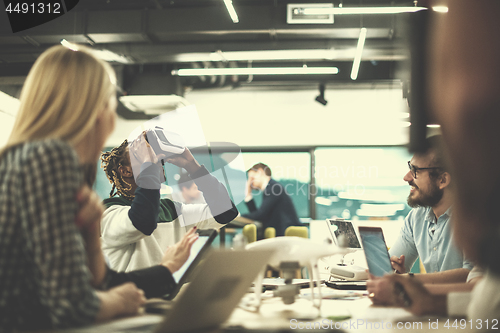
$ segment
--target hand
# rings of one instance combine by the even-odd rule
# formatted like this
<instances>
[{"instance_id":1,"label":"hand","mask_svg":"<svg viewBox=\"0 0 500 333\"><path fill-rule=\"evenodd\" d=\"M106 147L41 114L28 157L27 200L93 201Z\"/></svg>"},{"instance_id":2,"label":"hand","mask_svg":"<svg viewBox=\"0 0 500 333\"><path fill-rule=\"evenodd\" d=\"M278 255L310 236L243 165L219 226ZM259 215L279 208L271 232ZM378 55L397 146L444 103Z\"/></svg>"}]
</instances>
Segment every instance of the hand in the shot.
<instances>
[{"instance_id":1,"label":"hand","mask_svg":"<svg viewBox=\"0 0 500 333\"><path fill-rule=\"evenodd\" d=\"M194 242L198 239L198 234L194 231L196 231L196 227L194 227L189 230L179 242L172 246L168 247L162 259L161 264L169 269L170 272L173 273L177 271L186 261L189 257L191 248Z\"/></svg>"},{"instance_id":2,"label":"hand","mask_svg":"<svg viewBox=\"0 0 500 333\"><path fill-rule=\"evenodd\" d=\"M146 140L146 133L144 130L136 139L129 143L128 147L129 151L129 156L134 177L136 184L140 187L150 189L160 189L161 183L165 181L165 177L163 167L161 164L161 159L164 155L157 156L150 145Z\"/></svg>"},{"instance_id":3,"label":"hand","mask_svg":"<svg viewBox=\"0 0 500 333\"><path fill-rule=\"evenodd\" d=\"M186 147L183 153L169 156L166 158L166 162L173 164L179 167L183 168L190 174L192 174L196 172L200 167L200 165L194 157L188 148Z\"/></svg>"},{"instance_id":4,"label":"hand","mask_svg":"<svg viewBox=\"0 0 500 333\"><path fill-rule=\"evenodd\" d=\"M397 293L394 295L395 301L395 305L403 307L404 305L407 310L418 316L427 314L440 315L446 315L447 313L446 295L431 295L430 293L420 281L410 276L404 276L395 274L386 277L388 281L393 287L397 282L402 288L407 297L406 302L402 293ZM408 300L410 303L408 306Z\"/></svg>"},{"instance_id":5,"label":"hand","mask_svg":"<svg viewBox=\"0 0 500 333\"><path fill-rule=\"evenodd\" d=\"M147 142L146 131L143 131L136 139L129 143L129 153L132 165L136 164L140 167L143 163L148 162L154 164L160 162L155 153L149 143Z\"/></svg>"},{"instance_id":6,"label":"hand","mask_svg":"<svg viewBox=\"0 0 500 333\"><path fill-rule=\"evenodd\" d=\"M396 272L396 273L401 274L406 273L405 264L404 266L405 261L405 257L406 256L402 255L398 258L397 256L392 256L390 259L392 267Z\"/></svg>"},{"instance_id":7,"label":"hand","mask_svg":"<svg viewBox=\"0 0 500 333\"><path fill-rule=\"evenodd\" d=\"M389 276L387 275L383 277L376 277L369 273L369 279L367 282L367 289L369 296L374 305L384 305L388 306L397 304L394 292L394 286L388 278Z\"/></svg>"},{"instance_id":8,"label":"hand","mask_svg":"<svg viewBox=\"0 0 500 333\"><path fill-rule=\"evenodd\" d=\"M129 282L113 288L108 291L116 300L116 304L121 306L121 311L118 312L122 315L132 315L137 314L140 308L146 301L143 290L137 288L135 284L131 282Z\"/></svg>"},{"instance_id":9,"label":"hand","mask_svg":"<svg viewBox=\"0 0 500 333\"><path fill-rule=\"evenodd\" d=\"M101 200L98 196L88 185L84 185L77 194L76 199L79 205L79 209L77 215L75 219L75 223L82 232L82 234L86 235L90 233L98 231L100 226L100 222L104 209Z\"/></svg>"},{"instance_id":10,"label":"hand","mask_svg":"<svg viewBox=\"0 0 500 333\"><path fill-rule=\"evenodd\" d=\"M249 177L246 183L245 194L245 199L246 201L250 201L250 198L252 198L252 187L253 177Z\"/></svg>"}]
</instances>

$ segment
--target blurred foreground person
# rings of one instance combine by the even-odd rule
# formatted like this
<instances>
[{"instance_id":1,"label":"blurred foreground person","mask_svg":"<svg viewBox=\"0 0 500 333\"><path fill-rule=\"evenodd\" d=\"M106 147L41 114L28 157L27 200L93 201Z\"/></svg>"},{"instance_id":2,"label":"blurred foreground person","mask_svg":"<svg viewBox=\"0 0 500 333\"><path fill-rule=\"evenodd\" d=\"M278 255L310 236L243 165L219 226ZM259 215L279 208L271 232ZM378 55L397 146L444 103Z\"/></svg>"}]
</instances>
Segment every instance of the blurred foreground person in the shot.
<instances>
[{"instance_id":1,"label":"blurred foreground person","mask_svg":"<svg viewBox=\"0 0 500 333\"><path fill-rule=\"evenodd\" d=\"M59 45L44 52L36 61L26 79L20 98L20 106L12 132L6 145L0 153L0 297L0 330L5 331L76 327L120 316L136 314L145 300L143 291L130 282L105 290L118 280L129 281L134 277L113 274L106 266L100 245L99 230L102 208L95 206L96 197L87 184L101 152L105 141L114 128L116 112L115 74L110 65L94 56L91 50L81 45L76 52ZM181 258L170 252L167 259ZM180 264L174 263L172 269Z\"/></svg>"},{"instance_id":2,"label":"blurred foreground person","mask_svg":"<svg viewBox=\"0 0 500 333\"><path fill-rule=\"evenodd\" d=\"M468 316L468 328L475 330L493 329L492 325L500 319L500 220L496 206L500 201L500 182L498 145L500 141L500 50L500 23L497 18L500 13L500 2L493 0L474 2L463 0L448 1L449 12L442 16L432 29L434 38L432 45L430 76L430 95L437 122L441 124L444 139L447 144L456 181L456 189L454 229L457 245L463 249L467 257L486 270L483 279L477 283L472 292L451 293L446 296L431 295L414 279L394 275L386 278L393 283L400 283L411 302L405 302L411 312L419 314L449 314L450 307L458 303L462 304L462 314ZM395 297L401 305L403 297Z\"/></svg>"}]
</instances>

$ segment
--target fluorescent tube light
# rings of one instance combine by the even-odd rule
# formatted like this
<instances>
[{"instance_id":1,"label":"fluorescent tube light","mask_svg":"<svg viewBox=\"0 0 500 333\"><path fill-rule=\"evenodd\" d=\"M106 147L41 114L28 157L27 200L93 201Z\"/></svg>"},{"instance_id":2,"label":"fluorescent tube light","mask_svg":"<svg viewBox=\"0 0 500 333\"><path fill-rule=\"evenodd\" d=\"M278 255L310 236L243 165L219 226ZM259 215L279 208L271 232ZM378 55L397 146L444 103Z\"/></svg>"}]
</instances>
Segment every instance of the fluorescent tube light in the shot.
<instances>
[{"instance_id":1,"label":"fluorescent tube light","mask_svg":"<svg viewBox=\"0 0 500 333\"><path fill-rule=\"evenodd\" d=\"M429 124L425 126L428 128L440 128L442 127L438 124ZM411 122L403 122L402 125L404 127L409 127L411 126Z\"/></svg>"},{"instance_id":2,"label":"fluorescent tube light","mask_svg":"<svg viewBox=\"0 0 500 333\"><path fill-rule=\"evenodd\" d=\"M93 53L99 58L106 61L111 62L127 63L131 63L131 61L126 57L122 55L120 55L108 50L93 50Z\"/></svg>"},{"instance_id":3,"label":"fluorescent tube light","mask_svg":"<svg viewBox=\"0 0 500 333\"><path fill-rule=\"evenodd\" d=\"M333 8L329 7L313 8L303 8L301 12L305 15L313 15L330 14L341 15L364 14L394 14L411 12L415 12L428 9L424 7L408 7L337 7Z\"/></svg>"},{"instance_id":4,"label":"fluorescent tube light","mask_svg":"<svg viewBox=\"0 0 500 333\"><path fill-rule=\"evenodd\" d=\"M434 11L442 13L447 13L448 11L448 7L444 6L434 6L432 7L433 11Z\"/></svg>"},{"instance_id":5,"label":"fluorescent tube light","mask_svg":"<svg viewBox=\"0 0 500 333\"><path fill-rule=\"evenodd\" d=\"M335 59L336 51L332 49L324 49L308 50L292 49L290 50L271 50L249 51L223 51L210 53L209 56L211 61L254 61L277 60L299 60L306 59L313 60L320 59L322 60L326 59L330 60Z\"/></svg>"},{"instance_id":6,"label":"fluorescent tube light","mask_svg":"<svg viewBox=\"0 0 500 333\"><path fill-rule=\"evenodd\" d=\"M338 67L268 67L266 68L212 68L184 69L172 70L171 74L181 76L202 76L207 75L211 76L224 75L291 75L314 74L338 74Z\"/></svg>"},{"instance_id":7,"label":"fluorescent tube light","mask_svg":"<svg viewBox=\"0 0 500 333\"><path fill-rule=\"evenodd\" d=\"M108 50L98 50L92 49L93 54L99 58L105 61L112 62L127 63L131 63L130 59L124 56L120 55ZM78 51L79 47L78 44L75 44L70 42L63 38L60 42L63 46L74 51Z\"/></svg>"},{"instance_id":8,"label":"fluorescent tube light","mask_svg":"<svg viewBox=\"0 0 500 333\"><path fill-rule=\"evenodd\" d=\"M357 47L353 63L351 74L351 76L350 76L352 80L356 80L358 75L360 65L361 57L363 50L366 38L367 29L362 27L359 36Z\"/></svg>"},{"instance_id":9,"label":"fluorescent tube light","mask_svg":"<svg viewBox=\"0 0 500 333\"><path fill-rule=\"evenodd\" d=\"M232 3L232 0L224 0L224 3L231 18L233 22L234 23L238 23L239 21L238 15L237 14Z\"/></svg>"},{"instance_id":10,"label":"fluorescent tube light","mask_svg":"<svg viewBox=\"0 0 500 333\"><path fill-rule=\"evenodd\" d=\"M61 45L62 45L67 48L74 51L78 51L78 45L70 42L65 39L63 39L60 41Z\"/></svg>"}]
</instances>

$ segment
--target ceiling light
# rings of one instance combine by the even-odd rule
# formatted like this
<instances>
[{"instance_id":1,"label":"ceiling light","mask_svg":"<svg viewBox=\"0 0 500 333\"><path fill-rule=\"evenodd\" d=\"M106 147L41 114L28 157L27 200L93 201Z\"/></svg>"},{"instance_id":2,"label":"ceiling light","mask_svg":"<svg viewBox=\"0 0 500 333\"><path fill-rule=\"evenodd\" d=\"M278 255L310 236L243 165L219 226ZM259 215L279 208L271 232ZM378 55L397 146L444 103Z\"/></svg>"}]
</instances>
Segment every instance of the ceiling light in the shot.
<instances>
[{"instance_id":1,"label":"ceiling light","mask_svg":"<svg viewBox=\"0 0 500 333\"><path fill-rule=\"evenodd\" d=\"M341 15L364 14L395 14L402 13L415 12L428 9L424 7L412 7L407 7L339 7L333 8L329 7L311 8L313 7L297 9L305 15L313 15L330 14Z\"/></svg>"},{"instance_id":2,"label":"ceiling light","mask_svg":"<svg viewBox=\"0 0 500 333\"><path fill-rule=\"evenodd\" d=\"M185 98L177 95L127 95L119 97L120 102L125 106L132 111L137 112L143 112L147 114L159 114L170 111L175 110L179 108L184 107L190 104Z\"/></svg>"},{"instance_id":3,"label":"ceiling light","mask_svg":"<svg viewBox=\"0 0 500 333\"><path fill-rule=\"evenodd\" d=\"M232 0L224 0L224 3L231 18L233 22L234 23L238 23L239 21L238 15L237 14L232 3Z\"/></svg>"},{"instance_id":4,"label":"ceiling light","mask_svg":"<svg viewBox=\"0 0 500 333\"><path fill-rule=\"evenodd\" d=\"M287 24L334 24L334 18L332 14L310 15L305 15L302 11L303 8L324 8L326 7L333 8L333 3L306 4L294 3L292 4L287 4Z\"/></svg>"},{"instance_id":5,"label":"ceiling light","mask_svg":"<svg viewBox=\"0 0 500 333\"><path fill-rule=\"evenodd\" d=\"M130 59L122 55L120 55L108 50L93 50L93 53L99 58L106 61L111 62L127 63L131 63Z\"/></svg>"},{"instance_id":6,"label":"ceiling light","mask_svg":"<svg viewBox=\"0 0 500 333\"><path fill-rule=\"evenodd\" d=\"M353 63L351 74L351 76L350 76L352 80L356 80L358 75L360 65L361 57L363 50L365 42L367 32L367 28L361 28L361 30L359 36L357 47Z\"/></svg>"},{"instance_id":7,"label":"ceiling light","mask_svg":"<svg viewBox=\"0 0 500 333\"><path fill-rule=\"evenodd\" d=\"M338 74L338 67L309 67L305 66L303 67L283 67L239 68L206 68L184 69L172 70L171 74L181 76L202 76L206 75L210 76L225 75L291 75L314 74Z\"/></svg>"},{"instance_id":8,"label":"ceiling light","mask_svg":"<svg viewBox=\"0 0 500 333\"><path fill-rule=\"evenodd\" d=\"M442 13L447 13L448 11L448 7L444 6L434 6L432 7L433 11L434 11Z\"/></svg>"},{"instance_id":9,"label":"ceiling light","mask_svg":"<svg viewBox=\"0 0 500 333\"><path fill-rule=\"evenodd\" d=\"M97 57L105 61L112 62L127 63L131 63L130 59L122 55L120 55L108 50L101 50L91 49L92 53ZM66 40L67 39L62 39L60 42L63 46L69 49L74 51L78 51L79 48L78 44L72 43Z\"/></svg>"},{"instance_id":10,"label":"ceiling light","mask_svg":"<svg viewBox=\"0 0 500 333\"><path fill-rule=\"evenodd\" d=\"M284 60L301 60L305 59L312 60L322 60L326 59L330 60L335 58L335 51L332 49L318 49L314 50L272 50L250 51L222 51L210 53L210 57L211 61L261 61Z\"/></svg>"},{"instance_id":11,"label":"ceiling light","mask_svg":"<svg viewBox=\"0 0 500 333\"><path fill-rule=\"evenodd\" d=\"M60 41L61 45L62 45L67 48L74 51L78 51L78 45L70 42L65 39L63 39Z\"/></svg>"}]
</instances>

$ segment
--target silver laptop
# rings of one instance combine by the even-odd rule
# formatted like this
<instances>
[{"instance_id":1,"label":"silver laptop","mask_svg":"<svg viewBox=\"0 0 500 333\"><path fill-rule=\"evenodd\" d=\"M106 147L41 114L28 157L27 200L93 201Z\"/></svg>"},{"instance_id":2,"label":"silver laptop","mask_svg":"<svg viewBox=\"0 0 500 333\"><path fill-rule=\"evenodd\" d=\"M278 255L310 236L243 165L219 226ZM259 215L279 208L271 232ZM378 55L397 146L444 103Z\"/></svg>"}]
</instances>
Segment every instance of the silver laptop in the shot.
<instances>
[{"instance_id":1,"label":"silver laptop","mask_svg":"<svg viewBox=\"0 0 500 333\"><path fill-rule=\"evenodd\" d=\"M362 248L359 239L358 235L351 221L349 221L342 219L326 219L326 222L334 243L335 244L340 247L346 247L353 250L358 250ZM339 238L343 237L344 244L339 244Z\"/></svg>"},{"instance_id":2,"label":"silver laptop","mask_svg":"<svg viewBox=\"0 0 500 333\"><path fill-rule=\"evenodd\" d=\"M167 310L163 321L159 324L136 327L129 327L122 331L129 332L176 332L197 331L216 327L227 320L241 299L248 290L254 280L267 262L273 251L265 250L258 251L211 251L198 266L191 281L173 301L171 308Z\"/></svg>"}]
</instances>

